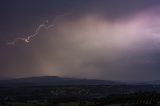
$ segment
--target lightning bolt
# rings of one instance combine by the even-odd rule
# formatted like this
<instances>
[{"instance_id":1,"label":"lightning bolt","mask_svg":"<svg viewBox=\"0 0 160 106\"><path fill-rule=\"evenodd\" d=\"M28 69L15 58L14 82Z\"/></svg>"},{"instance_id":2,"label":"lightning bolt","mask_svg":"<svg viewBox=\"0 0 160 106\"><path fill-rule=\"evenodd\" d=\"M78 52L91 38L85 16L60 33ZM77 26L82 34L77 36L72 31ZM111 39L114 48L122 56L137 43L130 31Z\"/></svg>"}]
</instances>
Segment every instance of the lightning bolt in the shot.
<instances>
[{"instance_id":1,"label":"lightning bolt","mask_svg":"<svg viewBox=\"0 0 160 106\"><path fill-rule=\"evenodd\" d=\"M26 37L21 38L23 37L16 38L12 41L11 42L7 42L7 45L15 45L17 41L24 41L25 43L29 43L32 38L38 35L42 28L46 29L46 30L51 28L55 26L56 25L51 25L47 26L48 22L48 20L45 21L41 24L37 27L39 28L36 28L35 32L32 34Z\"/></svg>"},{"instance_id":2,"label":"lightning bolt","mask_svg":"<svg viewBox=\"0 0 160 106\"><path fill-rule=\"evenodd\" d=\"M25 43L29 43L31 39L39 34L42 28L47 30L48 29L52 28L56 26L56 24L48 25L49 23L49 21L47 20L45 21L37 27L33 34L29 35L26 37L19 37L14 39L13 41L7 42L7 45L14 45L19 41L23 41ZM58 17L62 17L66 15L67 14L61 14L63 15L59 15L55 17L53 22L55 22Z\"/></svg>"}]
</instances>

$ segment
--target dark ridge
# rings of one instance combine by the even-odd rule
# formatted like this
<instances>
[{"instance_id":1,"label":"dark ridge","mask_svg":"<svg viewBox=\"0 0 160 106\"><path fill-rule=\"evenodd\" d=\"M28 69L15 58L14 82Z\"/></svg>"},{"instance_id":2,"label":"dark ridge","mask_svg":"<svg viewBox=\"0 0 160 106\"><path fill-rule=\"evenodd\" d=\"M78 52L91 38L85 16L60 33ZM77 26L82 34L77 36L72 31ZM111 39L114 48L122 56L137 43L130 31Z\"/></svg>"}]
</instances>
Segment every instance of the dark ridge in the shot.
<instances>
[{"instance_id":1,"label":"dark ridge","mask_svg":"<svg viewBox=\"0 0 160 106\"><path fill-rule=\"evenodd\" d=\"M66 78L55 76L42 76L38 77L34 77L20 78L13 79L1 80L0 82L0 86L45 86L60 85L112 85L123 84L120 82L112 81L108 80L104 80L90 79L86 79L70 78Z\"/></svg>"}]
</instances>

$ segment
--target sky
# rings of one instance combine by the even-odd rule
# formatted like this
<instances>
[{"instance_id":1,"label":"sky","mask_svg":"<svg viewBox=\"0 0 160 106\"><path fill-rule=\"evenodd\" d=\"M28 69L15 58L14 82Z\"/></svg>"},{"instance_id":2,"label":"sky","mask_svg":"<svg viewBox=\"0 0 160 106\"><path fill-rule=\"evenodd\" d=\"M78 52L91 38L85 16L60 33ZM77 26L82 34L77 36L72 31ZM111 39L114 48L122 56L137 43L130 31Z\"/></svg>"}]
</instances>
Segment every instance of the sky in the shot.
<instances>
[{"instance_id":1,"label":"sky","mask_svg":"<svg viewBox=\"0 0 160 106\"><path fill-rule=\"evenodd\" d=\"M0 3L0 53L0 78L14 78L36 76L57 76L79 78L100 79L122 81L137 81L160 80L160 0L1 0Z\"/></svg>"}]
</instances>

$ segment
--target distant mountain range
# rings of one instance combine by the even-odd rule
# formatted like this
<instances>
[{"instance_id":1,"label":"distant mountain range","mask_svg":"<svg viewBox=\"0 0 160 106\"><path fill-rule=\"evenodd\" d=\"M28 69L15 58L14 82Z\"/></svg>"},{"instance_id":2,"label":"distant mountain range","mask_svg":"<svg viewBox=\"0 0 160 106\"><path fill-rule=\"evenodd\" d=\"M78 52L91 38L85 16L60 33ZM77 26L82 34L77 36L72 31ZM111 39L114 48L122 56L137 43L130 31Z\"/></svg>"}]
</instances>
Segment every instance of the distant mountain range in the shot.
<instances>
[{"instance_id":1,"label":"distant mountain range","mask_svg":"<svg viewBox=\"0 0 160 106\"><path fill-rule=\"evenodd\" d=\"M23 78L7 79L0 79L0 86L52 86L56 85L54 86L61 85L160 85L160 80L150 81L144 81L122 82L107 80L90 79L86 79L70 78L66 78L55 76L40 76L38 77L31 77Z\"/></svg>"},{"instance_id":2,"label":"distant mountain range","mask_svg":"<svg viewBox=\"0 0 160 106\"><path fill-rule=\"evenodd\" d=\"M8 79L0 80L0 86L46 86L61 85L112 85L123 84L120 82L116 82L108 80L104 80L90 79L86 79L70 78L66 78L54 76L41 76L39 77L30 77L24 78Z\"/></svg>"}]
</instances>

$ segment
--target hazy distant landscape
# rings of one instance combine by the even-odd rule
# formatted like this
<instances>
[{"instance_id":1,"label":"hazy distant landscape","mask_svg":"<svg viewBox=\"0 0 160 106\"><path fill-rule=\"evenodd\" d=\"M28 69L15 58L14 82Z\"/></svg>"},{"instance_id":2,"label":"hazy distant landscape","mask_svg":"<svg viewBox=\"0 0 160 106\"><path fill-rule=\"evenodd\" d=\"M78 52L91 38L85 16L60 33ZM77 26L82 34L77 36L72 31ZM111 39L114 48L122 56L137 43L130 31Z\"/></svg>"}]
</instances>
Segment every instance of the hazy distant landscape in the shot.
<instances>
[{"instance_id":1,"label":"hazy distant landscape","mask_svg":"<svg viewBox=\"0 0 160 106\"><path fill-rule=\"evenodd\" d=\"M35 77L25 78L15 79L1 80L0 83L0 105L3 106L116 106L151 106L159 106L160 104L160 85L154 84L149 84L150 82L142 84L131 84L123 82L118 82L103 80L87 79L83 79L65 78L54 76L42 76L40 77Z\"/></svg>"}]
</instances>

